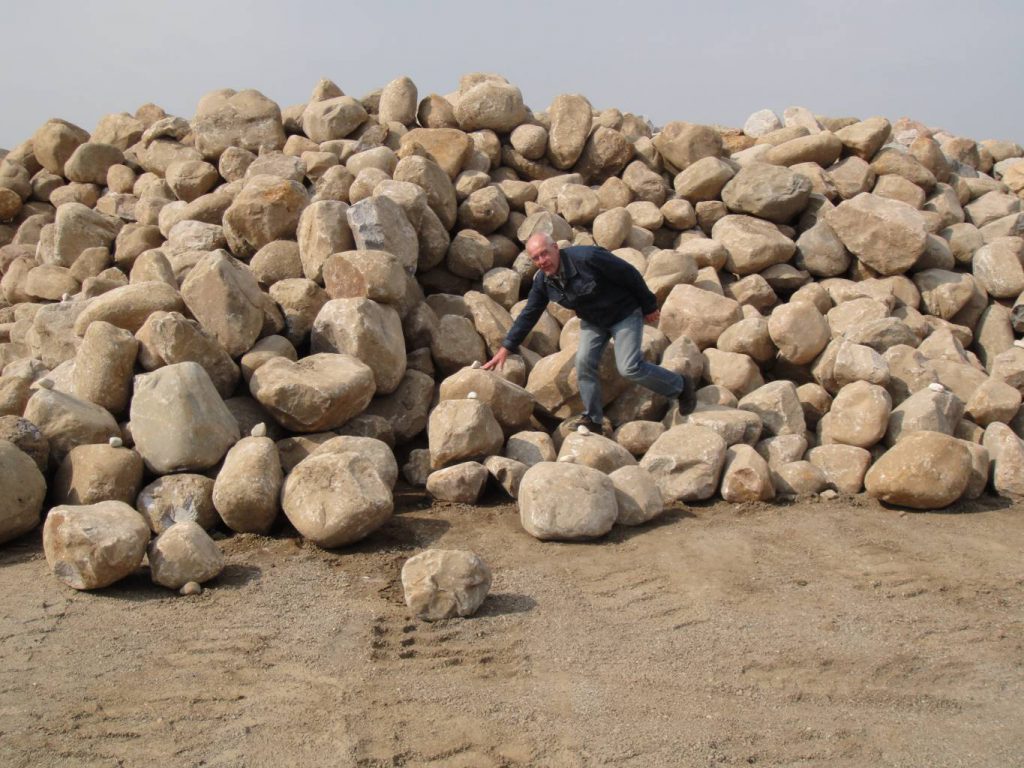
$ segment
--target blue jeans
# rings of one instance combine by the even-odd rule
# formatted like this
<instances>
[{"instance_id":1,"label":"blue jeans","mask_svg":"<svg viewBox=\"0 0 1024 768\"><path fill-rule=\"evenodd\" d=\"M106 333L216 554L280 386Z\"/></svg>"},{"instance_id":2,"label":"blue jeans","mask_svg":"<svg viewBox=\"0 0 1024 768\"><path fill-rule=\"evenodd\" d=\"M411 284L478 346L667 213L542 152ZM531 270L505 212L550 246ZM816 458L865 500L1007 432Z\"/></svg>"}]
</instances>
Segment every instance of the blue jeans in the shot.
<instances>
[{"instance_id":1,"label":"blue jeans","mask_svg":"<svg viewBox=\"0 0 1024 768\"><path fill-rule=\"evenodd\" d=\"M576 360L579 390L584 407L584 415L596 423L603 422L603 414L598 367L602 353L610 338L614 340L614 353L618 372L626 379L666 397L677 397L684 389L684 380L680 375L644 360L641 350L643 327L643 316L638 309L624 319L607 328L581 320L581 328Z\"/></svg>"}]
</instances>

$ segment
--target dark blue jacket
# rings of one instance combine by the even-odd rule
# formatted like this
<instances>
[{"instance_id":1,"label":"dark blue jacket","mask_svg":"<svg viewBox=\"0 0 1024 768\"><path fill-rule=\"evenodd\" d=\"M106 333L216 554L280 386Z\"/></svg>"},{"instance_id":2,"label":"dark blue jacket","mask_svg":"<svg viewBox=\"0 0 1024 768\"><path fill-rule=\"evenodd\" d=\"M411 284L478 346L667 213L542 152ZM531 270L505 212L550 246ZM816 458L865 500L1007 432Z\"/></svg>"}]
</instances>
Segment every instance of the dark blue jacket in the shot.
<instances>
[{"instance_id":1,"label":"dark blue jacket","mask_svg":"<svg viewBox=\"0 0 1024 768\"><path fill-rule=\"evenodd\" d=\"M648 288L641 275L633 266L603 248L592 246L572 246L560 250L560 259L564 274L565 288L564 292L539 269L535 275L526 305L510 329L502 345L511 352L515 352L537 322L550 300L575 311L582 320L606 328L618 323L638 308L644 316L657 310L656 297Z\"/></svg>"}]
</instances>

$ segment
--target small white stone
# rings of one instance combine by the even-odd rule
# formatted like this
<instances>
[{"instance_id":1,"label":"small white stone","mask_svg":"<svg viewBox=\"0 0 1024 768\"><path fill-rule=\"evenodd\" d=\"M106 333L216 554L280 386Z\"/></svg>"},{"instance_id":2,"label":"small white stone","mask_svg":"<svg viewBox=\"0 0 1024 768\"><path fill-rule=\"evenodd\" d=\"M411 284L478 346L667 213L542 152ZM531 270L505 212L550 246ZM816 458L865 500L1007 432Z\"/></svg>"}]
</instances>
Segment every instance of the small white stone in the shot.
<instances>
[{"instance_id":1,"label":"small white stone","mask_svg":"<svg viewBox=\"0 0 1024 768\"><path fill-rule=\"evenodd\" d=\"M824 500L832 500L838 497L839 494L834 490L828 489L821 492L819 497Z\"/></svg>"},{"instance_id":2,"label":"small white stone","mask_svg":"<svg viewBox=\"0 0 1024 768\"><path fill-rule=\"evenodd\" d=\"M191 581L183 585L179 591L179 594L183 596L190 596L202 594L203 589L199 582Z\"/></svg>"},{"instance_id":3,"label":"small white stone","mask_svg":"<svg viewBox=\"0 0 1024 768\"><path fill-rule=\"evenodd\" d=\"M474 360L471 365L472 370L473 369L479 369L483 366L482 365L479 360Z\"/></svg>"},{"instance_id":4,"label":"small white stone","mask_svg":"<svg viewBox=\"0 0 1024 768\"><path fill-rule=\"evenodd\" d=\"M122 438L118 437L111 437L108 442L110 447L119 448L123 447L124 444Z\"/></svg>"},{"instance_id":5,"label":"small white stone","mask_svg":"<svg viewBox=\"0 0 1024 768\"><path fill-rule=\"evenodd\" d=\"M478 399L478 393L474 391L470 391L467 396L468 399L474 400Z\"/></svg>"},{"instance_id":6,"label":"small white stone","mask_svg":"<svg viewBox=\"0 0 1024 768\"><path fill-rule=\"evenodd\" d=\"M1024 348L1024 339L1018 339L1013 342L1014 346L1022 348Z\"/></svg>"},{"instance_id":7,"label":"small white stone","mask_svg":"<svg viewBox=\"0 0 1024 768\"><path fill-rule=\"evenodd\" d=\"M570 455L563 455L556 460L559 462L563 462L572 463L574 457Z\"/></svg>"},{"instance_id":8,"label":"small white stone","mask_svg":"<svg viewBox=\"0 0 1024 768\"><path fill-rule=\"evenodd\" d=\"M587 427L583 425L578 425L577 430L578 434L586 436L591 434L591 431Z\"/></svg>"},{"instance_id":9,"label":"small white stone","mask_svg":"<svg viewBox=\"0 0 1024 768\"><path fill-rule=\"evenodd\" d=\"M65 303L69 301L71 298L71 294L66 292L62 294L61 299L61 303Z\"/></svg>"},{"instance_id":10,"label":"small white stone","mask_svg":"<svg viewBox=\"0 0 1024 768\"><path fill-rule=\"evenodd\" d=\"M255 425L252 429L250 433L251 437L265 437L267 434L267 428L265 423L262 422Z\"/></svg>"},{"instance_id":11,"label":"small white stone","mask_svg":"<svg viewBox=\"0 0 1024 768\"><path fill-rule=\"evenodd\" d=\"M929 389L936 392L941 393L945 391L945 387L941 383L933 382L928 385Z\"/></svg>"}]
</instances>

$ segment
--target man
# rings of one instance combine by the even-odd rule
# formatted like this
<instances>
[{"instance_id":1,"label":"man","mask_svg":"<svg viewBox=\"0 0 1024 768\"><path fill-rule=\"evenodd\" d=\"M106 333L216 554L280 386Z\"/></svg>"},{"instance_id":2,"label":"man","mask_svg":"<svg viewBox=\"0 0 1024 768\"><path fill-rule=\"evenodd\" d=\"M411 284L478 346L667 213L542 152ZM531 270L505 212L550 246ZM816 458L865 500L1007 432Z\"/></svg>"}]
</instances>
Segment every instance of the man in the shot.
<instances>
[{"instance_id":1,"label":"man","mask_svg":"<svg viewBox=\"0 0 1024 768\"><path fill-rule=\"evenodd\" d=\"M488 370L502 368L509 354L514 353L531 330L550 300L574 310L582 322L576 359L579 388L584 410L580 425L601 433L603 417L598 366L603 351L609 340L613 338L617 369L624 378L665 396L677 399L681 414L691 413L696 403L694 385L681 375L645 361L641 349L643 323L656 324L660 316L655 297L634 267L602 248L591 246L572 246L561 251L549 234L535 233L526 242L526 252L538 268L525 306L508 333L497 353L483 367Z\"/></svg>"}]
</instances>

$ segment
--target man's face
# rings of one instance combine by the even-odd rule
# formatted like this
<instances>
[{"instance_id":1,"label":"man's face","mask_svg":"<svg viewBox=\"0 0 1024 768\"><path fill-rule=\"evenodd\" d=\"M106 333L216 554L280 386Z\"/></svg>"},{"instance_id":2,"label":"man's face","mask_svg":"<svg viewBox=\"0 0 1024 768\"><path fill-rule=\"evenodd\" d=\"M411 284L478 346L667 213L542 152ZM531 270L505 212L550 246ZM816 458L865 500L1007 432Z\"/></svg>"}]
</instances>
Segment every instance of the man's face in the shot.
<instances>
[{"instance_id":1,"label":"man's face","mask_svg":"<svg viewBox=\"0 0 1024 768\"><path fill-rule=\"evenodd\" d=\"M542 244L534 245L532 244L526 249L533 263L546 275L553 275L558 271L560 260L559 250L556 244Z\"/></svg>"}]
</instances>

